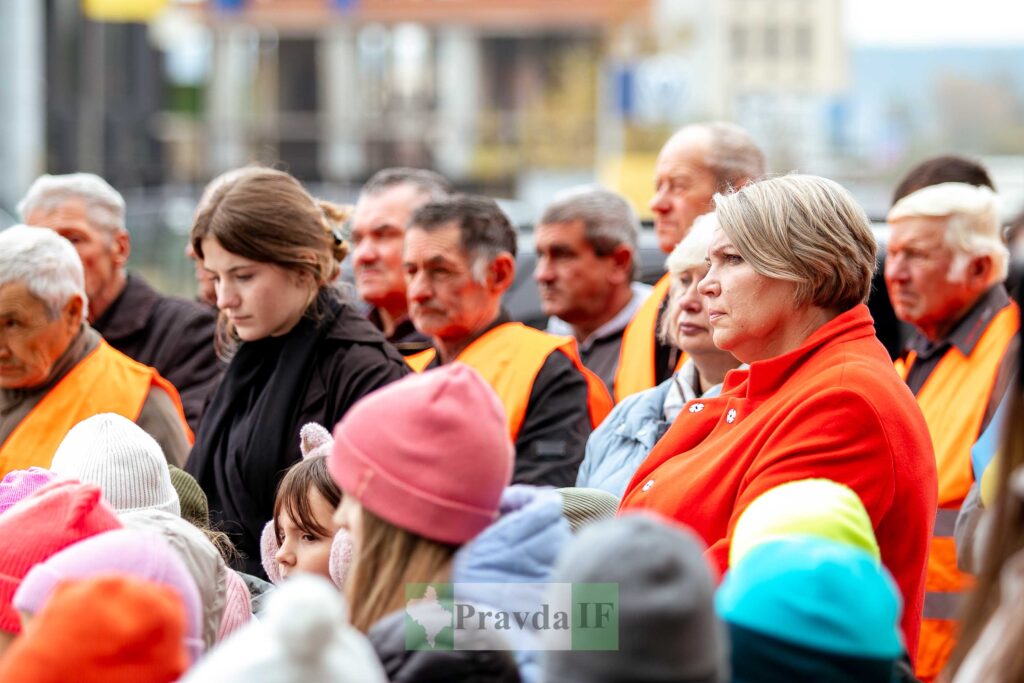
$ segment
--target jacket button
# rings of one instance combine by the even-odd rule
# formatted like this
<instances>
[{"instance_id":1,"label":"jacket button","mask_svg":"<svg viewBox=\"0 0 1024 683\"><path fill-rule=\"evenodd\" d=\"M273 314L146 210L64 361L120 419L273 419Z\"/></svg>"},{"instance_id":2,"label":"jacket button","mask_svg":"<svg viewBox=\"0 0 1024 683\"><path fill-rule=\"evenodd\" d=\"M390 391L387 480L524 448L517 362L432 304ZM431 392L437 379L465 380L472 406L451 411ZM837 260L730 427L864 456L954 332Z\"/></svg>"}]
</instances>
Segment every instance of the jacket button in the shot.
<instances>
[{"instance_id":1,"label":"jacket button","mask_svg":"<svg viewBox=\"0 0 1024 683\"><path fill-rule=\"evenodd\" d=\"M701 411L705 408L703 403L696 403L691 405L688 409L690 413L696 413Z\"/></svg>"},{"instance_id":2,"label":"jacket button","mask_svg":"<svg viewBox=\"0 0 1024 683\"><path fill-rule=\"evenodd\" d=\"M647 482L646 482L642 488L642 492L646 492L650 490L654 484L655 483L653 479L652 479Z\"/></svg>"},{"instance_id":3,"label":"jacket button","mask_svg":"<svg viewBox=\"0 0 1024 683\"><path fill-rule=\"evenodd\" d=\"M732 424L735 420L738 412L734 409L730 409L727 414L726 419L727 423Z\"/></svg>"}]
</instances>

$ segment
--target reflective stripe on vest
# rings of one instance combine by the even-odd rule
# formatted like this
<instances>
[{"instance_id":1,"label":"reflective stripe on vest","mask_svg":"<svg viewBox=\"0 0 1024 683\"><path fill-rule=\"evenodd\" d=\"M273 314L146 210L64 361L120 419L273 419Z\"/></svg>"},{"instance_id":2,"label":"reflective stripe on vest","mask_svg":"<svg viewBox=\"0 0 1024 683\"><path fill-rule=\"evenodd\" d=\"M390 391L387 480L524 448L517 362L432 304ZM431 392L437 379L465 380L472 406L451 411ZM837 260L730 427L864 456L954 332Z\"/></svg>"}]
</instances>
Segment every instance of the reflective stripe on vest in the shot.
<instances>
[{"instance_id":1,"label":"reflective stripe on vest","mask_svg":"<svg viewBox=\"0 0 1024 683\"><path fill-rule=\"evenodd\" d=\"M1006 349L1019 328L1019 309L1012 303L995 314L970 355L965 357L955 345L948 350L925 381L916 397L932 437L936 459L938 482L938 510L928 561L924 616L916 661L916 675L924 681L934 680L942 670L955 643L957 595L972 587L972 578L957 569L955 542L953 536L956 515L973 482L970 450L980 434L982 424ZM916 358L912 352L905 362L897 361L896 368L902 378L906 378Z\"/></svg>"},{"instance_id":2,"label":"reflective stripe on vest","mask_svg":"<svg viewBox=\"0 0 1024 683\"><path fill-rule=\"evenodd\" d=\"M15 428L0 447L0 478L15 469L24 469L30 466L48 467L57 448L69 430L80 421L99 413L112 412L134 421L139 417L152 386L160 387L168 394L175 406L190 442L194 439L187 424L177 390L154 369L137 362L116 350L101 340L97 347L78 363L41 399Z\"/></svg>"},{"instance_id":3,"label":"reflective stripe on vest","mask_svg":"<svg viewBox=\"0 0 1024 683\"><path fill-rule=\"evenodd\" d=\"M655 363L658 314L663 302L668 295L671 280L669 274L665 274L655 285L647 298L624 330L620 350L619 359L613 386L615 401L620 402L627 396L653 387L656 383L656 372ZM681 354L676 367L677 371L686 360L686 354Z\"/></svg>"},{"instance_id":4,"label":"reflective stripe on vest","mask_svg":"<svg viewBox=\"0 0 1024 683\"><path fill-rule=\"evenodd\" d=\"M611 410L612 400L603 382L596 374L584 367L579 357L575 339L542 332L516 322L510 322L491 329L466 347L455 359L472 367L487 381L499 396L507 413L510 438L515 441L522 426L536 376L550 354L556 351L564 353L584 376L588 385L588 410L592 427L596 427ZM434 348L405 358L414 371L420 372L429 366L436 356Z\"/></svg>"}]
</instances>

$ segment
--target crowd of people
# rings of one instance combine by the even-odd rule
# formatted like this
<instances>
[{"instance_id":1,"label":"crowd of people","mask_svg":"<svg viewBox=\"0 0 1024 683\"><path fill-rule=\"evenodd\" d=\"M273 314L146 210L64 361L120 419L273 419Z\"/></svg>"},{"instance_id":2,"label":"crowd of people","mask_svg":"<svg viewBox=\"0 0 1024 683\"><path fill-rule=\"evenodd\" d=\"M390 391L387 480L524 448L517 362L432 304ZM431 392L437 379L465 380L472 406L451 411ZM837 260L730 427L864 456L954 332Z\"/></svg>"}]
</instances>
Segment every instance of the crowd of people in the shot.
<instances>
[{"instance_id":1,"label":"crowd of people","mask_svg":"<svg viewBox=\"0 0 1024 683\"><path fill-rule=\"evenodd\" d=\"M19 208L23 222L0 235L0 681L394 681L598 682L1017 681L1024 673L1017 647L1024 580L1024 384L1018 372L1020 311L1012 293L1021 234L1001 225L996 191L983 165L961 156L935 156L910 169L895 191L884 245L850 192L828 178L770 173L755 139L733 123L687 125L666 142L652 171L654 228L667 270L653 286L636 281L639 220L625 198L598 186L575 187L551 198L533 232L544 331L513 321L502 300L516 279L518 232L493 198L458 193L449 181L429 169L385 168L367 182L353 207L319 201L287 172L252 165L211 180L196 207L186 251L195 261L200 295L195 302L163 295L127 267L132 243L121 194L95 174L45 175L32 184ZM562 585L616 585L617 642L594 651L561 647L541 625L508 633L479 626L459 635L458 647L410 647L410 625L432 618L408 587L454 585L470 605L512 611ZM339 277L344 259L351 258L354 286Z\"/></svg>"}]
</instances>

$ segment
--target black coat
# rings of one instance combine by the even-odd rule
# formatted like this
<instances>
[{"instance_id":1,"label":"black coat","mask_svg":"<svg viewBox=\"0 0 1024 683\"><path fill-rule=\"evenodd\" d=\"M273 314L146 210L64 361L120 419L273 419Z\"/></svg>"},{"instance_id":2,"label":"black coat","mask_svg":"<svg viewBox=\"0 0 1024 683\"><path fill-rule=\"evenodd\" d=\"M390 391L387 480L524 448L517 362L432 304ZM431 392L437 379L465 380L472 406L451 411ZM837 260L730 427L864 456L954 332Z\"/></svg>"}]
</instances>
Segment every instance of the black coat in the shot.
<instances>
[{"instance_id":1,"label":"black coat","mask_svg":"<svg viewBox=\"0 0 1024 683\"><path fill-rule=\"evenodd\" d=\"M406 616L404 610L391 613L380 620L371 628L367 635L379 658L391 683L520 683L520 677L512 652L504 650L426 650L408 649L406 645ZM477 632L475 638L488 638L493 636L485 632Z\"/></svg>"},{"instance_id":2,"label":"black coat","mask_svg":"<svg viewBox=\"0 0 1024 683\"><path fill-rule=\"evenodd\" d=\"M197 432L205 400L215 389L225 365L217 358L214 346L216 311L198 302L163 295L153 289L139 276L129 273L124 290L92 325L112 347L139 362L154 368L178 390L188 422L193 432Z\"/></svg>"},{"instance_id":3,"label":"black coat","mask_svg":"<svg viewBox=\"0 0 1024 683\"><path fill-rule=\"evenodd\" d=\"M203 423L185 469L195 477L207 495L213 524L229 535L244 558L234 565L241 571L261 577L265 576L260 560L260 534L265 523L271 519L277 486L287 469L300 460L299 433L302 424L315 421L331 430L355 402L369 393L411 372L406 363L376 328L350 306L335 300L321 323L306 317L287 335L241 344L206 409Z\"/></svg>"}]
</instances>

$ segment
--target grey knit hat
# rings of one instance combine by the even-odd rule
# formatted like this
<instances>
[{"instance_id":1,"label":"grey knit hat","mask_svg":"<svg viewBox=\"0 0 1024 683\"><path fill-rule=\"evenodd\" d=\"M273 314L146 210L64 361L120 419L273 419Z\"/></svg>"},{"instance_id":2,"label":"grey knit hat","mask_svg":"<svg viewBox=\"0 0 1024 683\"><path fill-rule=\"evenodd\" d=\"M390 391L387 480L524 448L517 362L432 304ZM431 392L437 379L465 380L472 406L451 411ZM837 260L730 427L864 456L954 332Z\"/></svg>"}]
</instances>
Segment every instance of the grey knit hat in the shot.
<instances>
[{"instance_id":1,"label":"grey knit hat","mask_svg":"<svg viewBox=\"0 0 1024 683\"><path fill-rule=\"evenodd\" d=\"M620 502L619 498L604 490L592 488L565 487L557 490L562 497L562 513L569 523L573 533L578 533L584 526L603 519L609 519L614 517Z\"/></svg>"},{"instance_id":2,"label":"grey knit hat","mask_svg":"<svg viewBox=\"0 0 1024 683\"><path fill-rule=\"evenodd\" d=\"M167 461L161 448L154 438L129 419L115 413L101 413L83 420L70 429L54 453L50 469L60 476L98 485L101 489L105 500L118 512L151 509L160 510L180 516L180 504L177 493L171 483Z\"/></svg>"},{"instance_id":3,"label":"grey knit hat","mask_svg":"<svg viewBox=\"0 0 1024 683\"><path fill-rule=\"evenodd\" d=\"M618 584L619 614L618 651L550 651L545 653L544 681L564 683L641 683L671 681L678 683L720 683L729 679L726 631L713 610L713 580L703 556L703 545L692 532L650 513L635 513L587 525L566 547L555 568L551 582Z\"/></svg>"}]
</instances>

